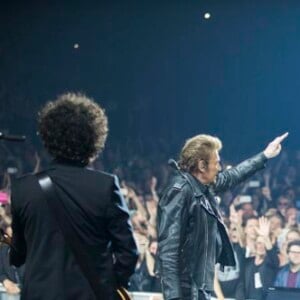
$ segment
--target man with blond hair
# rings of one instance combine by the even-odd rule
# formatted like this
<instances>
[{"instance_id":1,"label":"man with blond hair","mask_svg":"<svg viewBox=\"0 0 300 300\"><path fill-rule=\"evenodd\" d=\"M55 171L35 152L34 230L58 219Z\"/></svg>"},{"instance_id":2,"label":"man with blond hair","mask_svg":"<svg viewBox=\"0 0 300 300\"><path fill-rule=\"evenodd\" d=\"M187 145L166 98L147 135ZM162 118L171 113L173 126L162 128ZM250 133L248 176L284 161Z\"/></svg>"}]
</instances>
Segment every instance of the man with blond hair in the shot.
<instances>
[{"instance_id":1,"label":"man with blond hair","mask_svg":"<svg viewBox=\"0 0 300 300\"><path fill-rule=\"evenodd\" d=\"M251 158L228 170L221 172L219 152L223 146L219 138L208 135L199 135L187 140L180 154L178 163L173 160L169 162L175 169L175 173L171 178L161 197L158 208L157 224L158 236L158 268L161 278L163 292L165 300L177 299L188 300L209 299L213 286L215 265L217 261L222 266L236 266L232 247L215 198L216 194L226 191L248 178L256 172L264 167L267 160L278 155L281 150L281 142L287 137L288 132L272 141L263 152Z\"/></svg>"}]
</instances>

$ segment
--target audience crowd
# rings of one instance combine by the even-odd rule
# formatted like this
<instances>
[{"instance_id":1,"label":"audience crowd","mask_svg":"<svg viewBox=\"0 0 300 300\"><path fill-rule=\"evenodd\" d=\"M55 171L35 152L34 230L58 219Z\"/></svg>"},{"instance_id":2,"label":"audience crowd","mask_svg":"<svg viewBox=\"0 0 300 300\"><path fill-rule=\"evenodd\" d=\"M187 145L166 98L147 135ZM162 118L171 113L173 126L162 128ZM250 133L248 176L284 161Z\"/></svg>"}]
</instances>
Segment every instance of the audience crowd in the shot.
<instances>
[{"instance_id":1,"label":"audience crowd","mask_svg":"<svg viewBox=\"0 0 300 300\"><path fill-rule=\"evenodd\" d=\"M289 153L285 152L277 159L269 163L266 169L231 191L218 196L221 211L225 222L228 228L235 253L237 263L236 267L227 267L223 269L216 265L216 272L214 285L216 298L220 300L227 298L265 300L269 287L300 288L300 151ZM140 155L136 155L131 148L125 145L118 149L112 146L108 146L103 156L94 162L92 168L103 170L116 174L120 179L122 192L127 202L130 212L135 236L139 247L140 255L135 274L131 277L131 291L161 292L160 281L155 271L155 259L157 252L156 225L156 212L160 193L167 181L171 171L167 163L170 150L168 144L161 141L156 145L149 143L150 147L144 147ZM20 145L0 143L1 188L0 193L0 226L2 231L11 234L10 197L10 185L15 176L28 172L35 172L46 167L49 163L47 155L42 152L37 152L33 146L29 144ZM8 293L18 293L22 285L22 275L25 269L16 269L8 265L8 246L0 245L0 281ZM222 168L230 168L230 164L225 164Z\"/></svg>"}]
</instances>

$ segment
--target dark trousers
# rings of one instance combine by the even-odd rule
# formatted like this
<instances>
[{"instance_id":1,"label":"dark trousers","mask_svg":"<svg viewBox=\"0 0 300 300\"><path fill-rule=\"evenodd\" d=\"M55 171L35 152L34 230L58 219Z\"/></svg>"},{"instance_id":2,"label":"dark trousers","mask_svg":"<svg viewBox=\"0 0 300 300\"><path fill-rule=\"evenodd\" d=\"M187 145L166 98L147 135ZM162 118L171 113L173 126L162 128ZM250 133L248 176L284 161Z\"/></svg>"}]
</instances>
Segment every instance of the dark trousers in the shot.
<instances>
[{"instance_id":1,"label":"dark trousers","mask_svg":"<svg viewBox=\"0 0 300 300\"><path fill-rule=\"evenodd\" d=\"M207 291L198 290L198 295L195 295L193 297L191 289L186 288L182 288L182 299L179 300L210 300L211 298L211 293ZM197 297L198 296L198 299Z\"/></svg>"}]
</instances>

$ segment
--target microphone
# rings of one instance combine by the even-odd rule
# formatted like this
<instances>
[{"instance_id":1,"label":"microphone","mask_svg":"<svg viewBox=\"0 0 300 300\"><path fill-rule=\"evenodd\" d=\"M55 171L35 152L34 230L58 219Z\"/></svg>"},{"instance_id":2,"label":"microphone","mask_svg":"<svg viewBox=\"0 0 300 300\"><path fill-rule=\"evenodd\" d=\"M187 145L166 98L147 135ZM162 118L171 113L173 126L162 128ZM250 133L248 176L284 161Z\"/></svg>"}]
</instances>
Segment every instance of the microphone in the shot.
<instances>
[{"instance_id":1,"label":"microphone","mask_svg":"<svg viewBox=\"0 0 300 300\"><path fill-rule=\"evenodd\" d=\"M1 132L0 133L0 141L1 139L4 140L9 141L22 142L26 140L26 136L22 135L13 135L5 134Z\"/></svg>"}]
</instances>

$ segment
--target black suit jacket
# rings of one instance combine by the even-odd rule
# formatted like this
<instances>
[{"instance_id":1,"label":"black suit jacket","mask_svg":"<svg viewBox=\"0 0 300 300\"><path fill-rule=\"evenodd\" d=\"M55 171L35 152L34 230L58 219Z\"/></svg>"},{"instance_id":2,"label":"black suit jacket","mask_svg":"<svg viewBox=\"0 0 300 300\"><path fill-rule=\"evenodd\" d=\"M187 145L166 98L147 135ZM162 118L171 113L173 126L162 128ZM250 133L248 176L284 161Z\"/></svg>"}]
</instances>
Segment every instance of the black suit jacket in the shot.
<instances>
[{"instance_id":1,"label":"black suit jacket","mask_svg":"<svg viewBox=\"0 0 300 300\"><path fill-rule=\"evenodd\" d=\"M77 233L90 257L94 262L94 267L99 273L101 284L103 288L103 300L113 299L113 292L117 284L125 285L134 270L138 255L136 244L134 240L127 207L121 194L116 177L105 173L95 171L79 166L69 164L55 163L46 173L51 177L56 187L58 196L71 217ZM26 267L22 292L22 299L39 300L57 300L70 299L92 300L96 299L88 282L82 273L51 212L35 175L28 175L16 180L12 185L13 245L10 256L11 263L16 266L20 266L26 262Z\"/></svg>"}]
</instances>

